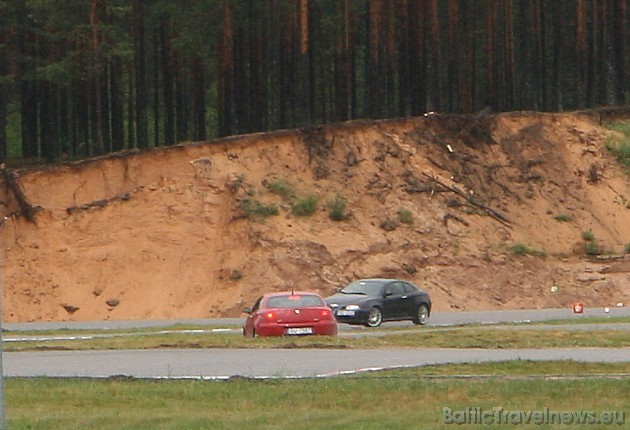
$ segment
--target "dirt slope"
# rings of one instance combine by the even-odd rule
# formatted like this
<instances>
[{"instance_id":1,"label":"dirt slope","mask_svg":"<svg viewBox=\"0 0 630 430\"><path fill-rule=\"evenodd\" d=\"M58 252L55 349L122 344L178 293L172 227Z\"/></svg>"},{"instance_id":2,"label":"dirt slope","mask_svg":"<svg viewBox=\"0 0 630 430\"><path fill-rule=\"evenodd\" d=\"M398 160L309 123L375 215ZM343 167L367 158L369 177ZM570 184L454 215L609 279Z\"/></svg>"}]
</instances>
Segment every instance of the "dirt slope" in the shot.
<instances>
[{"instance_id":1,"label":"dirt slope","mask_svg":"<svg viewBox=\"0 0 630 430\"><path fill-rule=\"evenodd\" d=\"M239 310L265 291L295 288L318 291L325 295L354 278L378 276L407 278L426 288L432 296L435 310L565 307L578 300L591 307L630 302L630 259L624 257L624 248L630 241L630 180L603 146L609 131L599 125L599 116L587 114L542 114L525 112L473 117L438 115L397 120L355 122L304 130L258 134L97 159L37 170L18 171L15 180L28 200L37 210L33 223L27 220L5 182L0 183L0 208L5 218L0 227L4 253L2 306L5 321L198 318L241 315ZM262 219L248 217L242 201L276 204L280 214ZM312 216L293 216L290 204L309 195L318 196L318 209ZM328 204L336 195L347 200L348 219L331 221ZM599 258L585 255L585 231L593 232L594 244L607 255ZM279 184L293 191L293 198L272 192ZM413 223L399 222L399 210L410 211ZM521 256L512 250L515 245L528 252Z\"/></svg>"}]
</instances>

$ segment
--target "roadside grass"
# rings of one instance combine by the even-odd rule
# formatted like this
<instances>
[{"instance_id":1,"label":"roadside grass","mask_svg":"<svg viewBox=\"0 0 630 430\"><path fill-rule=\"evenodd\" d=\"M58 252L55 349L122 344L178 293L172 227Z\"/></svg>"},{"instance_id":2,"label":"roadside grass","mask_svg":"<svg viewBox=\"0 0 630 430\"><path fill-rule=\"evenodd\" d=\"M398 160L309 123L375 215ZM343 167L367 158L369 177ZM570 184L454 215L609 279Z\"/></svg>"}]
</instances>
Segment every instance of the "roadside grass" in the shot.
<instances>
[{"instance_id":1,"label":"roadside grass","mask_svg":"<svg viewBox=\"0 0 630 430\"><path fill-rule=\"evenodd\" d=\"M617 132L617 135L611 135L605 142L606 147L618 160L626 169L630 169L630 123L626 122L621 123L611 124L607 125L609 129Z\"/></svg>"},{"instance_id":2,"label":"roadside grass","mask_svg":"<svg viewBox=\"0 0 630 430\"><path fill-rule=\"evenodd\" d=\"M216 381L192 380L137 380L121 378L99 379L10 378L6 381L6 413L8 428L58 430L72 428L87 428L96 430L149 429L302 429L448 429L454 426L443 421L443 408L462 411L469 407L487 410L502 408L506 411L540 411L547 408L553 411L626 411L630 410L630 385L617 379L630 373L630 364L581 363L568 361L546 362L513 361L502 363L430 366L383 372L371 372L353 376L294 380L288 379L254 380L243 378ZM557 375L593 376L573 379L558 379ZM494 424L493 429L514 428L514 424ZM518 428L552 428L524 424Z\"/></svg>"},{"instance_id":3,"label":"roadside grass","mask_svg":"<svg viewBox=\"0 0 630 430\"><path fill-rule=\"evenodd\" d=\"M591 318L582 320L578 319L564 320L565 327L561 326L561 321L551 321L545 329L534 324L470 325L442 327L419 327L411 325L404 327L381 327L377 329L366 329L358 328L347 332L342 331L339 336L293 337L245 339L237 327L217 329L217 328L185 326L167 329L141 329L136 332L128 330L117 332L108 331L88 332L78 330L70 331L14 333L4 337L4 351L50 350L150 349L155 348L334 348L338 349L405 348L529 348L606 347L630 347L630 337L627 330L617 330L604 327L588 331L571 329L571 325L589 323L627 323L630 318Z\"/></svg>"}]
</instances>

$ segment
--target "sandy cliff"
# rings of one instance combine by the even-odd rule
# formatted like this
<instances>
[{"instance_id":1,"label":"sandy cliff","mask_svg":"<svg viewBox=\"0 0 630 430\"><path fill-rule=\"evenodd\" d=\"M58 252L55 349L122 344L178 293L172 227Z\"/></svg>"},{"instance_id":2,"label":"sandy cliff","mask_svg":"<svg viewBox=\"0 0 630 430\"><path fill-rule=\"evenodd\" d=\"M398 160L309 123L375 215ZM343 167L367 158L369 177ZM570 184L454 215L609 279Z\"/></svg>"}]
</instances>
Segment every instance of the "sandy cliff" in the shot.
<instances>
[{"instance_id":1,"label":"sandy cliff","mask_svg":"<svg viewBox=\"0 0 630 430\"><path fill-rule=\"evenodd\" d=\"M318 291L325 295L354 278L377 276L407 278L430 291L435 310L558 307L580 300L591 306L609 306L630 301L630 261L623 252L630 239L630 179L604 147L610 131L600 125L600 116L580 113L548 114L522 112L476 117L445 115L382 121L360 121L302 130L258 134L130 153L43 168L13 171L15 182L36 211L30 222L5 182L0 183L1 236L3 252L3 314L5 321L35 321L240 316L240 309L265 291L295 288ZM318 200L317 210L311 216L296 216L291 208L310 195ZM331 221L329 203L336 198L345 200L345 220ZM603 256L586 255L584 232L592 232L592 244ZM277 208L278 215L256 216L256 209Z\"/></svg>"}]
</instances>

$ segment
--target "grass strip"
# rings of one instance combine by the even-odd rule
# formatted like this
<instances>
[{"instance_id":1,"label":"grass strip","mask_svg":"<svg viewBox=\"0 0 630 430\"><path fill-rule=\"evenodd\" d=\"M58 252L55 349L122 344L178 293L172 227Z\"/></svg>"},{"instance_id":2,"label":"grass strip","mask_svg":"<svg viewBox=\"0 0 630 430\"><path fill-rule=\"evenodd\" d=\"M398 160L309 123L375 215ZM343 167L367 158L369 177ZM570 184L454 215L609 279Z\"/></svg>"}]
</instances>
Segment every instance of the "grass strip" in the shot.
<instances>
[{"instance_id":1,"label":"grass strip","mask_svg":"<svg viewBox=\"0 0 630 430\"><path fill-rule=\"evenodd\" d=\"M490 349L596 347L608 347L613 348L630 347L630 337L627 330L573 330L560 327L556 328L548 327L544 329L529 328L525 330L511 326L466 326L462 327L425 328L416 327L388 332L366 330L351 336L328 337L323 336L266 338L246 339L238 332L218 333L204 331L196 332L140 333L132 335L105 337L52 340L41 340L13 342L5 342L4 351L48 350L50 349L65 350L139 349L162 348L358 348L364 349L375 348L482 348Z\"/></svg>"},{"instance_id":2,"label":"grass strip","mask_svg":"<svg viewBox=\"0 0 630 430\"><path fill-rule=\"evenodd\" d=\"M546 362L515 361L502 363L430 366L349 377L299 380L251 380L242 378L225 381L157 381L118 379L98 380L85 379L13 378L6 380L6 406L8 427L12 429L50 429L87 428L96 430L147 429L308 429L446 429L454 427L443 422L443 407L455 410L501 408L514 411L539 411L545 408L556 411L630 411L630 384L604 375L630 374L630 364L589 364L566 361ZM567 374L598 377L561 380L540 377L514 380L500 375L525 375L530 373L554 375ZM432 378L436 375L497 375L492 378ZM495 428L514 428L513 424L491 426ZM518 428L548 428L552 427L522 425ZM611 428L624 428L622 424Z\"/></svg>"}]
</instances>

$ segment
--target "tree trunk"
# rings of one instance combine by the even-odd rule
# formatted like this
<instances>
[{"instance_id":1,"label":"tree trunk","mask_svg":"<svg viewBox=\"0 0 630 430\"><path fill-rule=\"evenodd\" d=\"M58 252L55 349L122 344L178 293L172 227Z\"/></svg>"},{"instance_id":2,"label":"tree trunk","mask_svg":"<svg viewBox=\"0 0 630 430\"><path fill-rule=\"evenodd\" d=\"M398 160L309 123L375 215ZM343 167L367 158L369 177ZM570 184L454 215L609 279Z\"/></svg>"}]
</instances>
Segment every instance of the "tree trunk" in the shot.
<instances>
[{"instance_id":1,"label":"tree trunk","mask_svg":"<svg viewBox=\"0 0 630 430\"><path fill-rule=\"evenodd\" d=\"M124 125L124 106L122 94L123 92L122 84L123 76L123 69L121 60L118 58L114 58L110 65L110 72L111 110L112 150L116 152L125 148Z\"/></svg>"},{"instance_id":2,"label":"tree trunk","mask_svg":"<svg viewBox=\"0 0 630 430\"><path fill-rule=\"evenodd\" d=\"M515 105L514 101L515 97L515 70L514 47L513 9L511 2L507 1L504 4L504 55L505 59L504 64L504 89L503 87L505 104L504 109L507 110L513 110Z\"/></svg>"},{"instance_id":3,"label":"tree trunk","mask_svg":"<svg viewBox=\"0 0 630 430\"><path fill-rule=\"evenodd\" d=\"M442 95L443 85L441 65L441 42L439 10L439 4L438 0L429 0L428 5L429 9L428 13L429 19L429 35L428 39L430 48L429 53L429 58L427 71L428 83L429 85L427 90L429 106L430 110L438 111L442 109Z\"/></svg>"},{"instance_id":4,"label":"tree trunk","mask_svg":"<svg viewBox=\"0 0 630 430\"><path fill-rule=\"evenodd\" d=\"M105 149L103 134L105 126L103 107L101 78L100 51L100 36L98 30L100 24L98 14L98 0L90 0L90 7L89 16L92 39L92 59L93 63L91 68L93 76L93 103L95 123L95 132L93 136L93 149L96 154L103 154Z\"/></svg>"},{"instance_id":5,"label":"tree trunk","mask_svg":"<svg viewBox=\"0 0 630 430\"><path fill-rule=\"evenodd\" d=\"M335 70L335 119L343 121L350 119L354 117L354 105L352 97L355 91L354 84L354 80L355 74L353 60L354 38L354 26L350 0L345 0L341 3L338 3L338 13L341 15L343 24L341 29L337 34Z\"/></svg>"},{"instance_id":6,"label":"tree trunk","mask_svg":"<svg viewBox=\"0 0 630 430\"><path fill-rule=\"evenodd\" d=\"M204 75L203 62L201 57L196 56L193 62L193 82L192 86L193 102L193 118L194 134L193 138L198 141L202 141L206 139L205 114L205 79Z\"/></svg>"},{"instance_id":7,"label":"tree trunk","mask_svg":"<svg viewBox=\"0 0 630 430\"><path fill-rule=\"evenodd\" d=\"M153 92L153 144L155 148L161 146L160 133L161 108L160 91L163 84L160 80L160 68L161 60L160 49L161 19L159 24L153 27L153 56L152 60Z\"/></svg>"},{"instance_id":8,"label":"tree trunk","mask_svg":"<svg viewBox=\"0 0 630 430\"><path fill-rule=\"evenodd\" d=\"M7 97L10 93L6 84L0 81L0 164L5 163L8 153L8 146L6 129L7 127ZM4 76L7 72L8 55L6 55L5 45L7 37L6 36L5 29L0 29L0 76Z\"/></svg>"},{"instance_id":9,"label":"tree trunk","mask_svg":"<svg viewBox=\"0 0 630 430\"><path fill-rule=\"evenodd\" d=\"M56 129L56 117L57 107L55 103L57 99L55 94L54 85L47 81L40 81L40 88L41 102L39 111L40 119L41 149L42 155L47 163L53 163L59 160L60 155Z\"/></svg>"},{"instance_id":10,"label":"tree trunk","mask_svg":"<svg viewBox=\"0 0 630 430\"><path fill-rule=\"evenodd\" d=\"M577 0L576 7L576 41L577 75L577 86L576 90L578 99L578 106L581 108L585 108L588 104L587 88L588 74L588 66L586 28L586 19L587 13L585 0Z\"/></svg>"},{"instance_id":11,"label":"tree trunk","mask_svg":"<svg viewBox=\"0 0 630 430\"><path fill-rule=\"evenodd\" d=\"M463 89L460 83L460 78L459 69L463 66L461 60L463 56L465 45L461 37L462 25L460 18L460 2L456 0L448 0L448 11L447 32L449 49L448 50L447 75L448 100L447 100L449 112L455 110L459 107L464 96L462 92Z\"/></svg>"},{"instance_id":12,"label":"tree trunk","mask_svg":"<svg viewBox=\"0 0 630 430\"><path fill-rule=\"evenodd\" d=\"M131 4L132 10L132 29L134 49L135 87L135 105L136 143L139 149L143 149L148 148L149 141L148 137L147 100L147 90L146 73L145 46L144 9L142 0L132 0Z\"/></svg>"},{"instance_id":13,"label":"tree trunk","mask_svg":"<svg viewBox=\"0 0 630 430\"><path fill-rule=\"evenodd\" d=\"M234 75L233 54L233 32L231 8L229 0L225 0L223 10L223 26L221 34L221 39L219 43L219 54L217 70L217 103L218 125L218 136L226 136L232 134L233 129L232 126L234 120L233 111L233 79Z\"/></svg>"},{"instance_id":14,"label":"tree trunk","mask_svg":"<svg viewBox=\"0 0 630 430\"><path fill-rule=\"evenodd\" d=\"M427 73L426 22L426 2L411 1L409 5L410 25L410 87L411 111L412 115L419 115L426 111L427 95L427 84L426 86Z\"/></svg>"},{"instance_id":15,"label":"tree trunk","mask_svg":"<svg viewBox=\"0 0 630 430\"><path fill-rule=\"evenodd\" d=\"M189 115L187 102L189 94L187 83L187 75L183 57L177 55L175 63L175 103L176 125L176 143L182 142L188 140L188 121Z\"/></svg>"},{"instance_id":16,"label":"tree trunk","mask_svg":"<svg viewBox=\"0 0 630 430\"><path fill-rule=\"evenodd\" d=\"M616 0L616 8L614 11L614 29L611 33L613 48L614 65L613 69L616 73L614 85L614 104L623 104L627 102L624 92L630 87L630 82L626 82L627 78L626 73L627 44L630 34L627 29L627 15L628 13L627 0Z\"/></svg>"},{"instance_id":17,"label":"tree trunk","mask_svg":"<svg viewBox=\"0 0 630 430\"><path fill-rule=\"evenodd\" d=\"M160 22L161 67L162 71L162 83L164 106L164 144L168 146L175 144L175 118L174 95L174 80L173 73L174 61L170 38L171 21L166 18L162 18Z\"/></svg>"},{"instance_id":18,"label":"tree trunk","mask_svg":"<svg viewBox=\"0 0 630 430\"><path fill-rule=\"evenodd\" d=\"M367 58L365 75L366 77L365 96L367 112L368 117L374 117L379 118L382 114L382 109L384 102L382 83L381 77L379 73L381 62L380 56L381 52L380 44L381 32L382 0L372 0L368 2L367 27L368 31L367 48L368 53Z\"/></svg>"},{"instance_id":19,"label":"tree trunk","mask_svg":"<svg viewBox=\"0 0 630 430\"><path fill-rule=\"evenodd\" d=\"M496 52L496 43L495 39L496 35L496 10L494 0L487 0L486 3L486 85L486 94L485 105L495 110L498 110L499 105L496 92L496 69L497 65Z\"/></svg>"},{"instance_id":20,"label":"tree trunk","mask_svg":"<svg viewBox=\"0 0 630 430\"><path fill-rule=\"evenodd\" d=\"M22 0L18 10L18 30L16 36L18 39L18 49L20 56L20 60L18 63L18 74L17 79L20 84L20 98L22 154L23 158L35 158L39 156L38 145L38 117L37 100L38 96L37 87L37 83L28 75L32 73L33 66L26 59L32 55L31 47L35 45L35 36L26 29L27 21L27 15L26 8Z\"/></svg>"}]
</instances>

